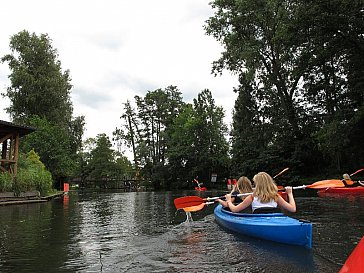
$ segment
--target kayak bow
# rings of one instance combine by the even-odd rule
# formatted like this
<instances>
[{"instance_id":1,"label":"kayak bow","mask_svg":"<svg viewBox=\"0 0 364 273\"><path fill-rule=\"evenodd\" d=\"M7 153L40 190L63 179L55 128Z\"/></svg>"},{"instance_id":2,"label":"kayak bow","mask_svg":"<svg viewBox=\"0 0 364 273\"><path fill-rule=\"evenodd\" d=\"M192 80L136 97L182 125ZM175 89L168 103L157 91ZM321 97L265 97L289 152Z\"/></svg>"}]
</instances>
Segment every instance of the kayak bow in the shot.
<instances>
[{"instance_id":1,"label":"kayak bow","mask_svg":"<svg viewBox=\"0 0 364 273\"><path fill-rule=\"evenodd\" d=\"M352 252L339 272L340 273L359 273L363 272L364 264L363 256L364 254L364 237L362 237L358 244Z\"/></svg>"}]
</instances>

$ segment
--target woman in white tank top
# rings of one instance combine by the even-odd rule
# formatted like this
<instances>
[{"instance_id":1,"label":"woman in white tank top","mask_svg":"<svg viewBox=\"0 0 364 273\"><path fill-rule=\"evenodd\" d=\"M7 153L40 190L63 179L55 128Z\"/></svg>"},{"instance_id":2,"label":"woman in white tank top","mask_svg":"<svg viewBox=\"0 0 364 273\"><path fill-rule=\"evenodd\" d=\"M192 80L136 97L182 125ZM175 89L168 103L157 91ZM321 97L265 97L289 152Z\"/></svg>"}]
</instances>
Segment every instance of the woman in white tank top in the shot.
<instances>
[{"instance_id":1,"label":"woman in white tank top","mask_svg":"<svg viewBox=\"0 0 364 273\"><path fill-rule=\"evenodd\" d=\"M231 201L231 194L226 194L226 201L228 206L232 212L239 212L244 209L250 205L252 205L252 211L253 211L259 208L281 208L291 212L296 212L296 206L295 201L293 196L292 187L285 187L287 193L289 202L285 201L278 193L278 189L274 181L270 175L264 172L260 172L254 176L253 180L256 186L254 191L250 198L245 198L243 202L235 206Z\"/></svg>"},{"instance_id":2,"label":"woman in white tank top","mask_svg":"<svg viewBox=\"0 0 364 273\"><path fill-rule=\"evenodd\" d=\"M277 208L278 205L276 201L274 200L268 201L270 202L264 203L260 202L258 197L251 195L253 196L253 200L251 205L253 214L256 209L269 208Z\"/></svg>"}]
</instances>

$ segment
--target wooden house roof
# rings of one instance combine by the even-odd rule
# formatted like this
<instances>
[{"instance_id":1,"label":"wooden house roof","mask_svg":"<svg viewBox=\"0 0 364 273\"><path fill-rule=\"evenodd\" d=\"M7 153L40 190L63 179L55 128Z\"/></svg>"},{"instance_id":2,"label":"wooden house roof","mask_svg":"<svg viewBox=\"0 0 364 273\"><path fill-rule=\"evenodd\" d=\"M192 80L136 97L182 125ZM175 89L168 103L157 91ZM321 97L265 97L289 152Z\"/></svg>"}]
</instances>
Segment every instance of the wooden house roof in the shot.
<instances>
[{"instance_id":1,"label":"wooden house roof","mask_svg":"<svg viewBox=\"0 0 364 273\"><path fill-rule=\"evenodd\" d=\"M2 138L10 133L18 132L20 137L21 137L35 131L37 129L27 126L17 125L11 122L0 120L0 139L2 139Z\"/></svg>"}]
</instances>

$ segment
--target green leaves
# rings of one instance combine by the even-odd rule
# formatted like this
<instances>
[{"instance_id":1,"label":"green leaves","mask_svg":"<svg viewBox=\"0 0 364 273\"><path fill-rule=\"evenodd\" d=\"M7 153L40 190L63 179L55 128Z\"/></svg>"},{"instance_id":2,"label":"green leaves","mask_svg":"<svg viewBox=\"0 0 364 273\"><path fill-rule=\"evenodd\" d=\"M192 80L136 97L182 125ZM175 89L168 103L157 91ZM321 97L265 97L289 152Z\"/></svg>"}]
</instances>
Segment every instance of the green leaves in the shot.
<instances>
[{"instance_id":1,"label":"green leaves","mask_svg":"<svg viewBox=\"0 0 364 273\"><path fill-rule=\"evenodd\" d=\"M353 155L351 146L356 140L338 131L343 127L348 132L352 132L351 120L363 105L362 87L364 67L363 56L364 42L363 38L364 28L363 1L359 0L350 1L346 0L324 1L314 0L305 1L275 0L241 0L237 1L215 0L210 3L215 13L206 22L205 29L207 34L214 37L223 45L224 49L219 59L213 63L213 71L216 75L226 69L240 76L241 84L238 88L239 96L235 107L232 149L236 170L250 171L254 165L260 168L267 166L262 158L267 158L276 163L287 161L298 166L306 171L320 169L318 164L324 153L328 163L321 160L322 166L333 165L337 168L342 168L340 161L347 163L354 157L358 163L363 161L362 145L355 144L357 153ZM363 129L355 132L363 136ZM307 157L308 148L313 153ZM275 159L276 155L280 160Z\"/></svg>"},{"instance_id":2,"label":"green leaves","mask_svg":"<svg viewBox=\"0 0 364 273\"><path fill-rule=\"evenodd\" d=\"M32 149L36 151L46 166L52 173L54 179L59 182L65 177L73 175L77 164L77 154L81 148L84 123L84 117L72 118L73 110L70 98L71 80L68 70L62 71L61 64L58 58L57 50L52 48L51 40L47 34L36 35L25 30L12 36L10 40L11 53L2 57L1 62L8 62L11 73L9 77L11 83L5 94L10 100L10 106L6 109L16 123L34 126L38 130L22 140L22 152L26 153Z\"/></svg>"},{"instance_id":3,"label":"green leaves","mask_svg":"<svg viewBox=\"0 0 364 273\"><path fill-rule=\"evenodd\" d=\"M72 106L69 95L71 87L69 73L68 71L62 72L60 63L57 59L57 51L52 48L51 41L48 36L43 34L38 37L35 33L31 34L24 30L11 37L10 46L12 53L4 56L1 60L9 63L9 67L12 72L9 77L11 82L11 86L7 90L6 96L10 98L11 104L7 111L17 121L22 122L33 115L45 118L52 122L66 124L70 121L72 113Z\"/></svg>"},{"instance_id":4,"label":"green leaves","mask_svg":"<svg viewBox=\"0 0 364 273\"><path fill-rule=\"evenodd\" d=\"M125 104L122 116L124 123L122 128L118 128L114 133L114 138L120 141L124 140L133 147L134 155L134 160L145 178L151 179L155 187L183 187L185 182L198 174L202 177L208 178L211 172L217 172L222 175L227 170L228 162L228 145L226 139L227 128L223 121L224 113L221 107L217 107L209 90L202 91L194 101L194 105L184 103L180 93L176 87L170 86L165 89L158 89L154 91L148 91L144 97L135 96L136 109L132 107L130 101Z\"/></svg>"}]
</instances>

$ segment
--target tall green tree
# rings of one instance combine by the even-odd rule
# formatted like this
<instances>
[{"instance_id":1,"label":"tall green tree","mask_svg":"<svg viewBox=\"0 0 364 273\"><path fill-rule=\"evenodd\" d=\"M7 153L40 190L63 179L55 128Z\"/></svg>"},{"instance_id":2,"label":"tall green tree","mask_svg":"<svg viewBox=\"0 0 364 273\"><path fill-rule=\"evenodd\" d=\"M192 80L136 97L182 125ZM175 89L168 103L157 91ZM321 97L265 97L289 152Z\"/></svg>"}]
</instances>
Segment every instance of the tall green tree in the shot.
<instances>
[{"instance_id":1,"label":"tall green tree","mask_svg":"<svg viewBox=\"0 0 364 273\"><path fill-rule=\"evenodd\" d=\"M228 174L229 161L228 152L228 144L226 139L227 131L227 126L223 123L224 113L222 107L216 106L215 102L210 91L206 89L200 92L192 105L188 104L184 106L183 110L175 119L173 125L170 129L172 133L168 145L168 157L170 173L174 175L170 178L174 187L180 187L185 185L186 180L189 181L196 176L205 181L210 179L212 173L217 173L219 177L226 177Z\"/></svg>"},{"instance_id":2,"label":"tall green tree","mask_svg":"<svg viewBox=\"0 0 364 273\"><path fill-rule=\"evenodd\" d=\"M78 162L78 154L81 149L85 121L83 116L73 118L73 109L70 97L71 85L69 71L62 71L61 63L58 59L57 50L52 47L51 40L47 34L36 35L25 30L13 35L10 39L11 54L7 54L1 58L1 62L7 62L11 71L9 78L11 83L4 95L10 99L10 106L6 109L15 123L35 126L38 130L22 140L22 149L34 149L39 155L44 163L51 172L58 185L66 177L74 173L76 169L73 161ZM23 150L24 154L30 150Z\"/></svg>"},{"instance_id":3,"label":"tall green tree","mask_svg":"<svg viewBox=\"0 0 364 273\"><path fill-rule=\"evenodd\" d=\"M250 90L244 85L244 97L248 98L247 92L257 106L256 116L261 123L260 128L270 128L264 143L269 143L265 147L270 154L264 156L269 159L275 153L304 172L318 170L323 166L321 153L327 154L326 162L340 162L354 151L349 148L355 140L352 136L351 129L357 127L352 124L361 124L362 93L361 88L363 65L361 57L363 53L363 4L361 0L352 1L344 0L326 1L312 0L308 1L272 0L253 1L249 0L230 1L226 0L218 0L210 2L215 13L205 24L206 33L221 42L225 49L220 58L213 63L213 73L218 74L227 69L237 74L251 84ZM326 145L335 134L343 138L341 142L331 145ZM252 159L258 164L264 153L258 152ZM338 130L349 132L346 136L339 134ZM341 169L341 164L336 164L337 169ZM234 141L241 141L238 137L234 137ZM355 129L355 133L363 134ZM256 144L260 145L259 137ZM362 160L360 155L355 158ZM235 150L235 155L240 152Z\"/></svg>"},{"instance_id":4,"label":"tall green tree","mask_svg":"<svg viewBox=\"0 0 364 273\"><path fill-rule=\"evenodd\" d=\"M194 100L195 120L197 121L197 125L195 129L195 155L197 158L197 166L199 166L201 173L210 175L211 173L216 172L223 175L228 166L228 144L226 139L227 133L227 127L223 121L224 115L224 111L222 107L216 105L210 90L206 89L201 92L198 95Z\"/></svg>"},{"instance_id":5,"label":"tall green tree","mask_svg":"<svg viewBox=\"0 0 364 273\"><path fill-rule=\"evenodd\" d=\"M73 175L77 165L76 157L72 156L70 139L67 130L63 127L51 123L46 119L36 116L27 119L29 125L37 129L35 132L24 137L21 142L21 150L28 151L34 149L41 158L48 170L50 170L55 181L65 180L64 179Z\"/></svg>"},{"instance_id":6,"label":"tall green tree","mask_svg":"<svg viewBox=\"0 0 364 273\"><path fill-rule=\"evenodd\" d=\"M13 52L2 57L2 62L8 62L11 73L9 77L11 84L8 88L5 95L10 99L11 105L6 109L15 122L22 122L26 119L34 115L44 118L51 122L57 123L66 124L71 120L73 108L70 99L70 92L71 88L69 71L62 71L61 64L58 58L57 50L53 49L50 39L47 34L42 34L38 36L34 33L30 33L24 30L12 36L10 40L10 49Z\"/></svg>"},{"instance_id":7,"label":"tall green tree","mask_svg":"<svg viewBox=\"0 0 364 273\"><path fill-rule=\"evenodd\" d=\"M122 126L114 131L114 139L118 142L126 142L133 149L135 168L140 168L144 177L152 180L156 188L162 187L165 180L165 167L167 163L166 158L167 144L170 136L169 129L175 117L180 113L183 104L181 93L175 86L168 86L167 88L148 91L144 97L140 96L135 96L135 107L134 109L128 101L124 106L124 111L121 117L122 121Z\"/></svg>"},{"instance_id":8,"label":"tall green tree","mask_svg":"<svg viewBox=\"0 0 364 273\"><path fill-rule=\"evenodd\" d=\"M104 188L106 184L102 182L102 178L111 178L113 173L114 165L115 167L114 153L111 142L108 137L104 134L99 134L96 138L96 145L94 149L90 153L90 159L88 163L89 176L99 181L99 182Z\"/></svg>"},{"instance_id":9,"label":"tall green tree","mask_svg":"<svg viewBox=\"0 0 364 273\"><path fill-rule=\"evenodd\" d=\"M300 11L299 17L302 23L306 22L306 29L310 30L309 38L315 49L315 58L311 70L304 75L304 90L307 101L310 106L309 111L316 124L316 139L319 149L323 153L328 164L337 170L344 170L358 166L364 162L363 147L357 140L364 136L363 122L364 80L364 40L363 36L364 26L363 1L357 0L352 1L342 0L334 1L311 1L303 2Z\"/></svg>"}]
</instances>

